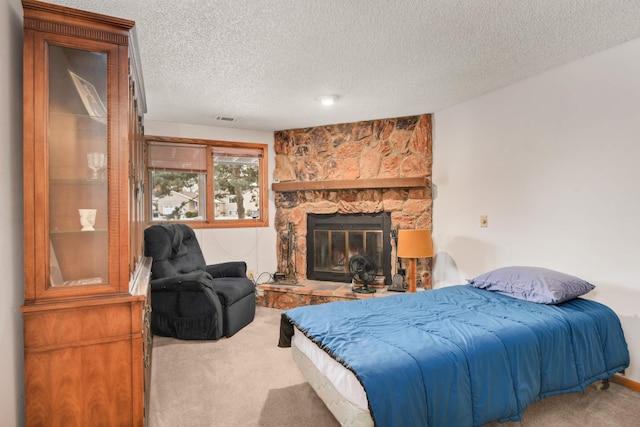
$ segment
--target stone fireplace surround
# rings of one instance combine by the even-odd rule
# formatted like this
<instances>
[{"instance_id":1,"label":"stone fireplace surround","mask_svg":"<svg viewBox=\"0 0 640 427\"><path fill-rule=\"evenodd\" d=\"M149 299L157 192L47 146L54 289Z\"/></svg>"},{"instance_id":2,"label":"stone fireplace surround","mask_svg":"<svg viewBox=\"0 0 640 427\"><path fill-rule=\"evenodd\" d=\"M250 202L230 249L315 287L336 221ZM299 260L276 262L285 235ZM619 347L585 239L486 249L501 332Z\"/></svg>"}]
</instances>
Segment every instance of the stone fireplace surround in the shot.
<instances>
[{"instance_id":1,"label":"stone fireplace surround","mask_svg":"<svg viewBox=\"0 0 640 427\"><path fill-rule=\"evenodd\" d=\"M275 133L275 157L274 184L276 213L274 223L277 234L277 265L279 271L288 273L288 277L302 283L306 280L307 214L390 212L391 228L410 229L431 229L432 219L431 175L432 161L432 146L431 115L412 116L281 131ZM417 178L424 177L424 184L404 187L405 180L394 178ZM418 271L431 270L431 260L419 260ZM395 248L392 248L392 274L397 271ZM290 242L292 247L287 251L280 250Z\"/></svg>"}]
</instances>

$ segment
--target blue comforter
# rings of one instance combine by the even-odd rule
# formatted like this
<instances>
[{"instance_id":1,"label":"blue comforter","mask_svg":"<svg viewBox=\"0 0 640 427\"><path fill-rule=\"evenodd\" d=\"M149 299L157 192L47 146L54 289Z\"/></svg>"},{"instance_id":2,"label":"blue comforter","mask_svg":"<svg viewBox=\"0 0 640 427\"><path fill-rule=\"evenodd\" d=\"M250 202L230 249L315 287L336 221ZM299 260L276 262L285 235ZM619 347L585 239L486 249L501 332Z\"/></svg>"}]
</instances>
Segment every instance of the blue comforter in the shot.
<instances>
[{"instance_id":1,"label":"blue comforter","mask_svg":"<svg viewBox=\"0 0 640 427\"><path fill-rule=\"evenodd\" d=\"M583 390L589 383L609 377L629 366L629 354L619 320L611 309L594 301L576 299L557 305L545 305L527 302L466 285L459 285L431 291L348 302L340 302L295 308L285 312L283 316L358 377L366 392L370 410L376 426L434 426L477 426L494 421L518 421L527 406L546 396Z\"/></svg>"}]
</instances>

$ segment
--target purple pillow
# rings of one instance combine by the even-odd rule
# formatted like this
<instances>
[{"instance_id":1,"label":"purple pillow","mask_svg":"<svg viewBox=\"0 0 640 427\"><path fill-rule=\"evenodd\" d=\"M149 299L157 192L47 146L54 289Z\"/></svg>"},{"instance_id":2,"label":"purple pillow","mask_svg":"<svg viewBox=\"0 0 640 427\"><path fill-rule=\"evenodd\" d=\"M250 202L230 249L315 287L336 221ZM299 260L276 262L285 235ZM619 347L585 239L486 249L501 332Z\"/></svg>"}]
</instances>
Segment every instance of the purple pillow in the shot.
<instances>
[{"instance_id":1,"label":"purple pillow","mask_svg":"<svg viewBox=\"0 0 640 427\"><path fill-rule=\"evenodd\" d=\"M527 301L546 304L558 304L570 300L587 293L595 288L595 286L577 277L556 271L538 267L513 266L501 268L480 275L468 281L474 287L497 292L516 298Z\"/></svg>"}]
</instances>

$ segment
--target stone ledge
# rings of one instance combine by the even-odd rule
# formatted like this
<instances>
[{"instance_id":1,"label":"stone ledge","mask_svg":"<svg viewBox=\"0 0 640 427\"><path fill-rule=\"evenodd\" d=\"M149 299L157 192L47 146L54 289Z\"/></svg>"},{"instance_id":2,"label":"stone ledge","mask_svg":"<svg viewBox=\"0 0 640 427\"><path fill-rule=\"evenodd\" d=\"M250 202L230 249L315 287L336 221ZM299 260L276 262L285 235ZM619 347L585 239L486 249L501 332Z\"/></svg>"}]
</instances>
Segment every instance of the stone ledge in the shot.
<instances>
[{"instance_id":1,"label":"stone ledge","mask_svg":"<svg viewBox=\"0 0 640 427\"><path fill-rule=\"evenodd\" d=\"M275 282L262 284L258 285L258 289L264 293L259 302L260 305L271 308L283 309L284 310L300 306L320 304L328 302L344 301L380 297L396 294L393 292L389 292L386 287L382 288L376 288L376 292L371 294L362 294L353 292L351 283L304 280L295 285L286 285Z\"/></svg>"},{"instance_id":2,"label":"stone ledge","mask_svg":"<svg viewBox=\"0 0 640 427\"><path fill-rule=\"evenodd\" d=\"M359 179L324 180L318 181L296 181L278 182L272 184L272 190L278 192L308 191L319 190L343 190L366 189L397 189L420 188L426 188L428 184L426 175L416 177L381 178Z\"/></svg>"}]
</instances>

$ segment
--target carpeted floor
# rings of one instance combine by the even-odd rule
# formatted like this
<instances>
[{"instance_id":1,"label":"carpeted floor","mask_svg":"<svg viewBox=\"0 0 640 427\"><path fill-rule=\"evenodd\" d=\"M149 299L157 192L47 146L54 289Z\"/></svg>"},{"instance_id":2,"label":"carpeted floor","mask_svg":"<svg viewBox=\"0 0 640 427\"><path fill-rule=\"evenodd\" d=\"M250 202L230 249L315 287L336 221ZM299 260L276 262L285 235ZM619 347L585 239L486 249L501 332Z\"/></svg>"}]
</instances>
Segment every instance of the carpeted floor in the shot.
<instances>
[{"instance_id":1,"label":"carpeted floor","mask_svg":"<svg viewBox=\"0 0 640 427\"><path fill-rule=\"evenodd\" d=\"M277 347L281 311L258 306L255 321L230 338L224 338L217 341L184 341L163 337L154 337L149 423L150 427L188 427L275 426L280 427L293 426L318 427L339 425L302 376L292 359L290 350Z\"/></svg>"},{"instance_id":2,"label":"carpeted floor","mask_svg":"<svg viewBox=\"0 0 640 427\"><path fill-rule=\"evenodd\" d=\"M163 337L155 337L152 361L151 397L149 427L234 427L238 426L285 427L325 427L338 426L337 422L299 372L291 357L290 349L277 348L281 310L257 307L256 320L231 338L224 338L217 341L184 341ZM521 422L489 425L493 426L558 427L596 427L637 425L640 414L640 394L613 383L608 391L599 391L590 386L585 392L551 397L531 405L527 410Z\"/></svg>"}]
</instances>

